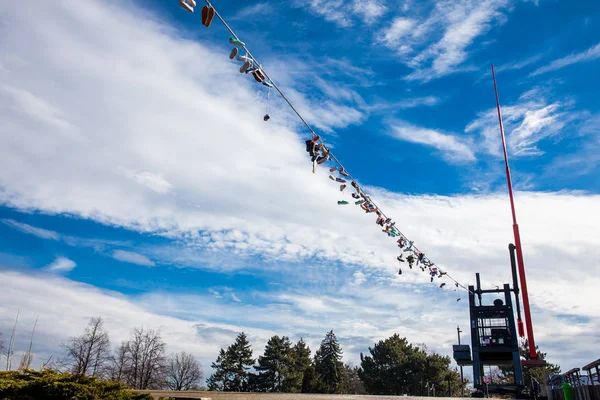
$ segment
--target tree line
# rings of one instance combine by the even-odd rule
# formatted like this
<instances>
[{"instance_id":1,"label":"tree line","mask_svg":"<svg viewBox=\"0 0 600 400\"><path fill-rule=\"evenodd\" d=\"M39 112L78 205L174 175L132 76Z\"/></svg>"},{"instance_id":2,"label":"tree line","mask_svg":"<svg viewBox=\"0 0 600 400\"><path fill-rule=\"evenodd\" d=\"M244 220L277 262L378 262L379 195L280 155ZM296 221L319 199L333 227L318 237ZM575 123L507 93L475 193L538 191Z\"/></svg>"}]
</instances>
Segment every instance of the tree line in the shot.
<instances>
[{"instance_id":1,"label":"tree line","mask_svg":"<svg viewBox=\"0 0 600 400\"><path fill-rule=\"evenodd\" d=\"M426 345L415 345L396 334L369 347L368 352L360 355L360 365L352 366L342 362L343 350L334 332L330 331L324 337L314 354L303 339L293 343L288 336L274 336L269 339L261 356L255 358L247 335L242 331L228 348L221 348L216 359L211 365L213 372L206 381L209 390L216 391L351 394L402 395L424 396L430 394L433 388L438 395L459 395L465 384L461 382L458 370L450 368L450 358L427 350ZM199 389L203 379L202 365L190 354L185 352L167 355L166 345L159 331L137 327L132 330L130 338L122 342L113 350L109 336L100 317L91 318L81 335L69 338L63 345L64 354L47 366L54 369L122 383L136 389L161 389L182 390ZM3 343L0 335L0 350Z\"/></svg>"},{"instance_id":2,"label":"tree line","mask_svg":"<svg viewBox=\"0 0 600 400\"><path fill-rule=\"evenodd\" d=\"M459 373L450 367L450 357L433 353L429 353L424 345L414 345L396 334L375 344L366 355L361 353L360 366L351 366L342 362L343 351L333 331L329 331L324 337L314 355L303 339L293 344L287 336L272 336L265 347L263 355L255 359L246 334L241 332L227 349L221 349L217 358L212 364L214 372L207 380L209 390L219 391L256 392L318 393L341 394L412 395L419 396L427 395L434 387L437 394L459 395L465 383L461 382Z\"/></svg>"}]
</instances>

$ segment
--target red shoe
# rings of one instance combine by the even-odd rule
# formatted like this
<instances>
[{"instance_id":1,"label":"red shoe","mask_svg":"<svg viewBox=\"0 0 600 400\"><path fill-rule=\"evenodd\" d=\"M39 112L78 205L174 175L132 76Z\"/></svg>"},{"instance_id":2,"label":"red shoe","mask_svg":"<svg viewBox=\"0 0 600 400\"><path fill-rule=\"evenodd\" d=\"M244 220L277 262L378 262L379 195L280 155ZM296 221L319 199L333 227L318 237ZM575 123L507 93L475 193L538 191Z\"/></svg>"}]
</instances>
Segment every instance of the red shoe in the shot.
<instances>
[{"instance_id":1,"label":"red shoe","mask_svg":"<svg viewBox=\"0 0 600 400\"><path fill-rule=\"evenodd\" d=\"M202 23L207 27L211 27L210 26L215 15L215 11L214 8L210 7L208 10L206 21Z\"/></svg>"},{"instance_id":2,"label":"red shoe","mask_svg":"<svg viewBox=\"0 0 600 400\"><path fill-rule=\"evenodd\" d=\"M202 24L206 26L206 22L208 18L209 7L206 4L202 9Z\"/></svg>"}]
</instances>

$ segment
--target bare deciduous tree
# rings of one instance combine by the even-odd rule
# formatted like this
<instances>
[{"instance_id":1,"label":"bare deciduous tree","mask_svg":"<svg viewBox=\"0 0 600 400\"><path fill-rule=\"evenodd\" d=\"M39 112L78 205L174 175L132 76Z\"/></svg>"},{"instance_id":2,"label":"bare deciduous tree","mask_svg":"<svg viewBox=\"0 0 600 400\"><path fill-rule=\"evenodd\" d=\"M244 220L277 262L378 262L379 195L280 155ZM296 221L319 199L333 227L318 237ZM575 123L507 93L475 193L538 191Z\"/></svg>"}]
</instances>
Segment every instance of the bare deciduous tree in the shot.
<instances>
[{"instance_id":1,"label":"bare deciduous tree","mask_svg":"<svg viewBox=\"0 0 600 400\"><path fill-rule=\"evenodd\" d=\"M182 352L174 354L169 357L166 378L166 384L169 389L178 391L191 389L199 383L203 378L203 373L200 363L189 353Z\"/></svg>"},{"instance_id":2,"label":"bare deciduous tree","mask_svg":"<svg viewBox=\"0 0 600 400\"><path fill-rule=\"evenodd\" d=\"M103 325L103 321L101 317L91 318L82 336L70 338L67 344L64 345L67 353L65 363L69 368L72 373L78 373L93 376L101 376L105 374L110 358L110 342L108 334L104 329Z\"/></svg>"},{"instance_id":3,"label":"bare deciduous tree","mask_svg":"<svg viewBox=\"0 0 600 400\"><path fill-rule=\"evenodd\" d=\"M151 329L138 328L134 328L131 339L121 344L111 361L110 374L112 380L118 381L126 384L136 389L159 389L164 387L165 379L165 375L167 368L165 353L166 345L159 332Z\"/></svg>"},{"instance_id":4,"label":"bare deciduous tree","mask_svg":"<svg viewBox=\"0 0 600 400\"><path fill-rule=\"evenodd\" d=\"M165 353L166 345L159 332L151 329L145 330L142 328L134 328L132 338L129 343L129 350L131 361L130 385L137 389L150 389L162 387L164 380L164 374L166 367L166 360Z\"/></svg>"},{"instance_id":5,"label":"bare deciduous tree","mask_svg":"<svg viewBox=\"0 0 600 400\"><path fill-rule=\"evenodd\" d=\"M129 342L124 341L117 349L114 356L111 357L109 369L109 373L110 379L117 382L126 383L129 369Z\"/></svg>"}]
</instances>

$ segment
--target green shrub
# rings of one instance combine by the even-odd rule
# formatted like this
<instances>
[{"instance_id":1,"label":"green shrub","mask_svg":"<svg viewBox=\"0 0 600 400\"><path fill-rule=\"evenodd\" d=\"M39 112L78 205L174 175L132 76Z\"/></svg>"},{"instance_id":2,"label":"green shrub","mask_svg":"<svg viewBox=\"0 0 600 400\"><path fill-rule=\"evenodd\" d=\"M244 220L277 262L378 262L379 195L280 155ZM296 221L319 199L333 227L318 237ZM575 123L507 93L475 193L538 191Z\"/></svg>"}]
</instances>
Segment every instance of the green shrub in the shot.
<instances>
[{"instance_id":1,"label":"green shrub","mask_svg":"<svg viewBox=\"0 0 600 400\"><path fill-rule=\"evenodd\" d=\"M131 392L128 387L120 383L106 381L78 374L60 373L50 370L37 371L28 370L24 371L14 371L0 372L0 399L13 400L31 400L35 399L66 400L152 400L151 395Z\"/></svg>"}]
</instances>

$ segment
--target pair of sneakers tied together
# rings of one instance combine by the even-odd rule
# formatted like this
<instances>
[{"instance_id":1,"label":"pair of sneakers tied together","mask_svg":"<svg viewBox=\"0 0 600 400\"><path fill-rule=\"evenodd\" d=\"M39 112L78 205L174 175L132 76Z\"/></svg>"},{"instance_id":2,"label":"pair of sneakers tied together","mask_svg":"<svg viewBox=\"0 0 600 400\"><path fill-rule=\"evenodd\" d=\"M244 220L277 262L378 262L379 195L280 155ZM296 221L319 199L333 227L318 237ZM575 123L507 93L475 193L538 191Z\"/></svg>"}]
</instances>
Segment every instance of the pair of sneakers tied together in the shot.
<instances>
[{"instance_id":1,"label":"pair of sneakers tied together","mask_svg":"<svg viewBox=\"0 0 600 400\"><path fill-rule=\"evenodd\" d=\"M215 9L206 5L202 9L202 24L207 27L210 27L215 15ZM193 13L196 6L197 5L196 0L178 0L181 7L190 12Z\"/></svg>"}]
</instances>

